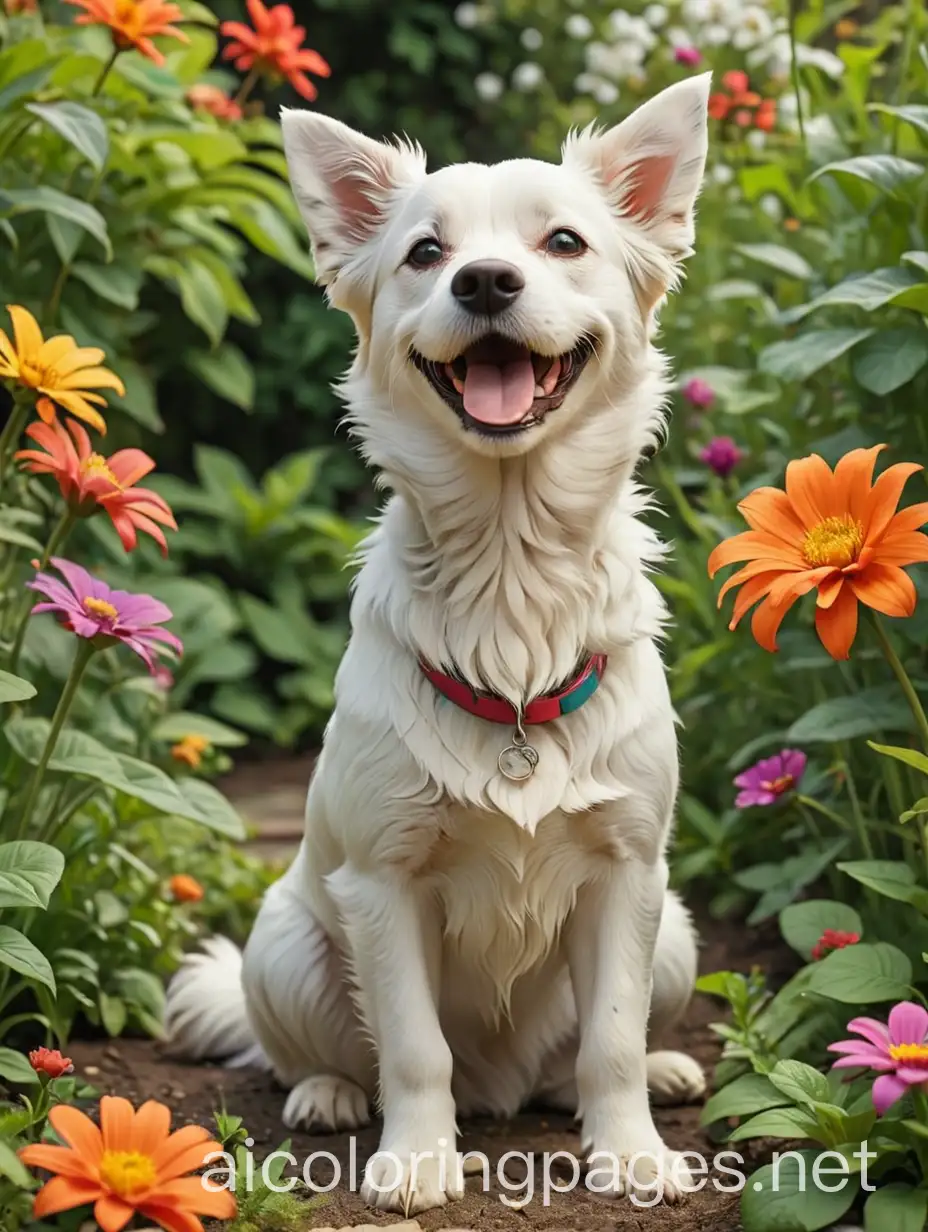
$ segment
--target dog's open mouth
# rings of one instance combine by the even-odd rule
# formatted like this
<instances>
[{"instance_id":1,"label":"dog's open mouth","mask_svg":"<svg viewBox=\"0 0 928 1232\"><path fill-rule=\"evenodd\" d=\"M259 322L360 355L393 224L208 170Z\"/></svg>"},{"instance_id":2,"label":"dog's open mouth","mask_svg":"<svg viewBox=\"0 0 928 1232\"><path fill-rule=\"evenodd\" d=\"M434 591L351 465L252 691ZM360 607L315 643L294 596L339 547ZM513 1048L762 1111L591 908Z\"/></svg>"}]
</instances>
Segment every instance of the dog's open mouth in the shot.
<instances>
[{"instance_id":1,"label":"dog's open mouth","mask_svg":"<svg viewBox=\"0 0 928 1232\"><path fill-rule=\"evenodd\" d=\"M510 435L528 429L561 404L593 353L593 342L584 337L572 350L553 357L533 352L527 347L497 334L491 334L473 344L451 362L442 363L429 360L413 349L410 357L442 399L456 411L466 425L487 434Z\"/></svg>"}]
</instances>

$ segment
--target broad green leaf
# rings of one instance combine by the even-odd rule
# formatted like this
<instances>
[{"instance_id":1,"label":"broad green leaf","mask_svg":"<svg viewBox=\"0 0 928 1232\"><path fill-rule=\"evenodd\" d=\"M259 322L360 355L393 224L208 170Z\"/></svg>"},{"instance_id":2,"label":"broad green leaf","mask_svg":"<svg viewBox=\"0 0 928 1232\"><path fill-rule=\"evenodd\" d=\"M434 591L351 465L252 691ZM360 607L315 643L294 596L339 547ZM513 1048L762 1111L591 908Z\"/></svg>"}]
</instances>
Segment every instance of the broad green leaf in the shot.
<instances>
[{"instance_id":1,"label":"broad green leaf","mask_svg":"<svg viewBox=\"0 0 928 1232\"><path fill-rule=\"evenodd\" d=\"M103 248L109 260L112 256L112 248L104 218L93 205L46 185L28 189L0 189L0 210L13 216L37 211L56 216L83 229L95 238Z\"/></svg>"},{"instance_id":2,"label":"broad green leaf","mask_svg":"<svg viewBox=\"0 0 928 1232\"><path fill-rule=\"evenodd\" d=\"M873 329L853 329L843 328L811 331L795 338L775 343L763 350L758 357L758 368L785 381L803 381L837 359L873 333Z\"/></svg>"},{"instance_id":3,"label":"broad green leaf","mask_svg":"<svg viewBox=\"0 0 928 1232\"><path fill-rule=\"evenodd\" d=\"M100 890L93 897L97 921L103 928L108 930L126 923L129 918L129 911L125 903L116 895L108 890Z\"/></svg>"},{"instance_id":4,"label":"broad green leaf","mask_svg":"<svg viewBox=\"0 0 928 1232\"><path fill-rule=\"evenodd\" d=\"M63 53L51 51L45 38L25 40L14 44L0 53L0 113L9 110L13 103L42 89L62 58Z\"/></svg>"},{"instance_id":5,"label":"broad green leaf","mask_svg":"<svg viewBox=\"0 0 928 1232\"><path fill-rule=\"evenodd\" d=\"M790 310L790 320L794 321L820 308L837 305L857 307L865 311L872 311L894 300L897 296L922 282L921 277L905 267L898 266L879 269L866 274L852 276L833 286L799 309Z\"/></svg>"},{"instance_id":6,"label":"broad green leaf","mask_svg":"<svg viewBox=\"0 0 928 1232\"><path fill-rule=\"evenodd\" d=\"M862 344L854 353L852 367L854 378L862 387L879 396L884 396L905 385L919 373L928 361L928 330L910 328L900 328L889 330L881 330Z\"/></svg>"},{"instance_id":7,"label":"broad green leaf","mask_svg":"<svg viewBox=\"0 0 928 1232\"><path fill-rule=\"evenodd\" d=\"M913 818L928 814L928 797L924 797L915 802L911 809L904 812L900 815L900 822L905 823L912 820Z\"/></svg>"},{"instance_id":8,"label":"broad green leaf","mask_svg":"<svg viewBox=\"0 0 928 1232\"><path fill-rule=\"evenodd\" d=\"M39 1081L39 1076L32 1067L26 1055L8 1047L0 1047L0 1077L10 1082L23 1086L35 1084Z\"/></svg>"},{"instance_id":9,"label":"broad green leaf","mask_svg":"<svg viewBox=\"0 0 928 1232\"><path fill-rule=\"evenodd\" d=\"M761 1168L748 1179L741 1198L741 1214L744 1232L813 1232L830 1227L851 1207L859 1191L858 1179L849 1176L850 1169L842 1166L836 1153L807 1149L779 1155L774 1162Z\"/></svg>"},{"instance_id":10,"label":"broad green leaf","mask_svg":"<svg viewBox=\"0 0 928 1232\"><path fill-rule=\"evenodd\" d=\"M174 145L185 151L203 170L208 171L245 157L247 152L243 143L234 132L211 125L199 125L174 129L164 126L150 127L140 124L132 129L127 140L127 147L137 150L148 144L162 142Z\"/></svg>"},{"instance_id":11,"label":"broad green leaf","mask_svg":"<svg viewBox=\"0 0 928 1232\"><path fill-rule=\"evenodd\" d=\"M775 1138L791 1140L810 1139L819 1139L819 1130L815 1118L802 1108L784 1107L762 1112L734 1129L727 1140L732 1143L753 1138Z\"/></svg>"},{"instance_id":12,"label":"broad green leaf","mask_svg":"<svg viewBox=\"0 0 928 1232\"><path fill-rule=\"evenodd\" d=\"M101 991L99 995L99 1008L102 1025L110 1037L118 1037L122 1032L127 1022L127 1009L123 1000Z\"/></svg>"},{"instance_id":13,"label":"broad green leaf","mask_svg":"<svg viewBox=\"0 0 928 1232\"><path fill-rule=\"evenodd\" d=\"M887 898L908 903L928 915L928 890L917 885L915 875L909 865L901 861L866 860L840 863L837 868L855 880Z\"/></svg>"},{"instance_id":14,"label":"broad green leaf","mask_svg":"<svg viewBox=\"0 0 928 1232\"><path fill-rule=\"evenodd\" d=\"M121 265L114 262L104 266L78 260L72 267L71 275L82 282L103 299L120 307L133 312L137 307L143 278L142 270L133 265Z\"/></svg>"},{"instance_id":15,"label":"broad green leaf","mask_svg":"<svg viewBox=\"0 0 928 1232\"><path fill-rule=\"evenodd\" d=\"M924 1189L914 1189L899 1182L878 1189L867 1198L864 1210L864 1232L923 1232L928 1222L928 1192ZM923 109L928 113L928 107Z\"/></svg>"},{"instance_id":16,"label":"broad green leaf","mask_svg":"<svg viewBox=\"0 0 928 1232\"><path fill-rule=\"evenodd\" d=\"M832 1096L827 1078L816 1069L797 1060L780 1060L769 1075L771 1083L796 1104L830 1103Z\"/></svg>"},{"instance_id":17,"label":"broad green leaf","mask_svg":"<svg viewBox=\"0 0 928 1232\"><path fill-rule=\"evenodd\" d=\"M234 274L226 257L203 245L198 245L186 255L205 267L213 276L220 289L226 306L230 315L248 324L255 325L260 324L260 316L241 282Z\"/></svg>"},{"instance_id":18,"label":"broad green leaf","mask_svg":"<svg viewBox=\"0 0 928 1232\"><path fill-rule=\"evenodd\" d=\"M224 795L211 784L201 779L188 777L178 780L177 786L187 805L188 811L185 815L189 816L194 810L209 828L231 839L239 841L246 839L246 830L242 818Z\"/></svg>"},{"instance_id":19,"label":"broad green leaf","mask_svg":"<svg viewBox=\"0 0 928 1232\"><path fill-rule=\"evenodd\" d=\"M239 348L228 342L223 342L214 352L190 352L185 358L187 366L211 389L220 396L243 410L250 411L254 408L255 388L255 371Z\"/></svg>"},{"instance_id":20,"label":"broad green leaf","mask_svg":"<svg viewBox=\"0 0 928 1232\"><path fill-rule=\"evenodd\" d=\"M910 766L924 774L928 775L928 755L909 748L883 745L868 741L870 747L881 754L902 762Z\"/></svg>"},{"instance_id":21,"label":"broad green leaf","mask_svg":"<svg viewBox=\"0 0 928 1232\"><path fill-rule=\"evenodd\" d=\"M902 260L917 267L928 274L928 251L918 250L911 250L902 254Z\"/></svg>"},{"instance_id":22,"label":"broad green leaf","mask_svg":"<svg viewBox=\"0 0 928 1232\"><path fill-rule=\"evenodd\" d=\"M0 1138L0 1173L9 1179L16 1186L27 1191L31 1191L37 1187L37 1181L21 1162L12 1147L4 1140Z\"/></svg>"},{"instance_id":23,"label":"broad green leaf","mask_svg":"<svg viewBox=\"0 0 928 1232\"><path fill-rule=\"evenodd\" d=\"M864 181L890 195L895 195L908 184L922 178L925 173L924 167L917 163L894 155L884 154L858 156L830 163L814 172L809 180L814 180L826 175L833 175L840 179L846 176L856 180Z\"/></svg>"},{"instance_id":24,"label":"broad green leaf","mask_svg":"<svg viewBox=\"0 0 928 1232\"><path fill-rule=\"evenodd\" d=\"M30 840L17 840L0 844L0 908L13 907L28 907L47 908L51 894L61 879L65 863L63 853L49 844Z\"/></svg>"},{"instance_id":25,"label":"broad green leaf","mask_svg":"<svg viewBox=\"0 0 928 1232\"><path fill-rule=\"evenodd\" d=\"M20 677L0 669L0 705L27 700L36 695L36 688L29 682Z\"/></svg>"},{"instance_id":26,"label":"broad green leaf","mask_svg":"<svg viewBox=\"0 0 928 1232\"><path fill-rule=\"evenodd\" d=\"M248 208L237 208L229 212L229 224L241 232L247 240L262 252L274 258L309 280L314 277L314 267L290 224L267 202L259 200L250 203Z\"/></svg>"},{"instance_id":27,"label":"broad green leaf","mask_svg":"<svg viewBox=\"0 0 928 1232\"><path fill-rule=\"evenodd\" d=\"M108 401L123 410L127 415L138 423L154 432L161 433L165 426L158 409L154 383L149 373L133 359L121 355L114 361L113 366L123 380L126 391L125 396L120 396L111 391L107 391Z\"/></svg>"},{"instance_id":28,"label":"broad green leaf","mask_svg":"<svg viewBox=\"0 0 928 1232\"><path fill-rule=\"evenodd\" d=\"M787 906L781 913L779 922L781 932L787 943L807 961L811 959L812 950L826 929L861 934L863 930L862 922L856 911L846 904L829 900L808 900Z\"/></svg>"},{"instance_id":29,"label":"broad green leaf","mask_svg":"<svg viewBox=\"0 0 928 1232\"><path fill-rule=\"evenodd\" d=\"M843 1004L866 1005L880 1002L905 1000L909 997L912 972L910 960L899 949L887 943L866 944L861 943L832 953L811 968L807 987L809 992L828 997Z\"/></svg>"},{"instance_id":30,"label":"broad green leaf","mask_svg":"<svg viewBox=\"0 0 928 1232\"><path fill-rule=\"evenodd\" d=\"M814 743L827 743L875 734L884 731L910 731L913 723L911 712L906 704L898 698L894 690L876 687L860 690L853 696L839 696L818 704L799 718L790 728L787 737L789 741L801 744Z\"/></svg>"},{"instance_id":31,"label":"broad green leaf","mask_svg":"<svg viewBox=\"0 0 928 1232\"><path fill-rule=\"evenodd\" d=\"M764 1075L750 1073L741 1076L711 1096L705 1104L700 1117L701 1124L706 1125L733 1117L743 1117L785 1105L789 1100Z\"/></svg>"},{"instance_id":32,"label":"broad green leaf","mask_svg":"<svg viewBox=\"0 0 928 1232\"><path fill-rule=\"evenodd\" d=\"M0 962L27 978L36 980L49 988L54 995L56 991L55 979L49 961L21 931L5 925L0 925Z\"/></svg>"},{"instance_id":33,"label":"broad green leaf","mask_svg":"<svg viewBox=\"0 0 928 1232\"><path fill-rule=\"evenodd\" d=\"M928 136L928 105L920 104L912 104L897 106L881 103L871 103L868 109L892 116L915 128L924 135Z\"/></svg>"},{"instance_id":34,"label":"broad green leaf","mask_svg":"<svg viewBox=\"0 0 928 1232\"><path fill-rule=\"evenodd\" d=\"M78 103L64 100L50 103L31 103L26 105L26 110L37 116L79 151L97 171L101 171L106 163L109 151L109 139L105 123L95 112Z\"/></svg>"},{"instance_id":35,"label":"broad green leaf","mask_svg":"<svg viewBox=\"0 0 928 1232\"><path fill-rule=\"evenodd\" d=\"M85 235L84 229L73 222L56 214L46 214L45 220L47 229L58 257L63 264L71 263Z\"/></svg>"},{"instance_id":36,"label":"broad green leaf","mask_svg":"<svg viewBox=\"0 0 928 1232\"><path fill-rule=\"evenodd\" d=\"M189 712L177 712L167 716L159 721L150 733L151 739L172 743L180 740L189 735L197 735L203 737L216 747L238 747L247 743L248 737L243 733L212 718Z\"/></svg>"},{"instance_id":37,"label":"broad green leaf","mask_svg":"<svg viewBox=\"0 0 928 1232\"><path fill-rule=\"evenodd\" d=\"M813 277L814 271L805 258L793 250L776 244L763 243L759 244L742 244L736 246L736 251L751 259L776 270L786 276L802 280L807 280Z\"/></svg>"}]
</instances>

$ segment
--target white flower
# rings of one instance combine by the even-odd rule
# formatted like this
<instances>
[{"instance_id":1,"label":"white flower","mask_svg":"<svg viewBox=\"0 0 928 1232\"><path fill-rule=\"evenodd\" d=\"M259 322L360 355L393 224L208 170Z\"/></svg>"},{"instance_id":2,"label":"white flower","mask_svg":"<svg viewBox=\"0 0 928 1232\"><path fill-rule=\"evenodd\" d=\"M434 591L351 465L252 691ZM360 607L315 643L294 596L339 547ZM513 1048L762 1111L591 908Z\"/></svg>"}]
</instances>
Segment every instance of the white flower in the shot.
<instances>
[{"instance_id":1,"label":"white flower","mask_svg":"<svg viewBox=\"0 0 928 1232\"><path fill-rule=\"evenodd\" d=\"M783 207L779 198L773 194L764 194L760 199L758 203L760 207L766 215L774 221L779 222L783 216ZM761 130L760 136L764 135Z\"/></svg>"},{"instance_id":2,"label":"white flower","mask_svg":"<svg viewBox=\"0 0 928 1232\"><path fill-rule=\"evenodd\" d=\"M454 12L455 21L462 29L472 29L479 25L483 18L480 6L467 0L458 5Z\"/></svg>"},{"instance_id":3,"label":"white flower","mask_svg":"<svg viewBox=\"0 0 928 1232\"><path fill-rule=\"evenodd\" d=\"M743 11L734 30L732 42L735 47L740 50L746 50L759 45L773 37L774 27L772 19L764 9L757 5L749 5Z\"/></svg>"},{"instance_id":4,"label":"white flower","mask_svg":"<svg viewBox=\"0 0 928 1232\"><path fill-rule=\"evenodd\" d=\"M494 73L485 72L478 75L474 82L475 89L479 97L484 101L492 102L500 98L505 88L505 83L501 77Z\"/></svg>"},{"instance_id":5,"label":"white flower","mask_svg":"<svg viewBox=\"0 0 928 1232\"><path fill-rule=\"evenodd\" d=\"M688 47L694 45L694 37L683 27L675 26L667 29L664 33L664 37L672 49L679 47Z\"/></svg>"},{"instance_id":6,"label":"white flower","mask_svg":"<svg viewBox=\"0 0 928 1232\"><path fill-rule=\"evenodd\" d=\"M763 150L766 144L767 136L766 131L755 129L751 129L746 136L746 141L750 148L757 152Z\"/></svg>"},{"instance_id":7,"label":"white flower","mask_svg":"<svg viewBox=\"0 0 928 1232\"><path fill-rule=\"evenodd\" d=\"M715 23L730 25L737 19L742 7L741 0L684 0L682 12L686 20L702 24Z\"/></svg>"},{"instance_id":8,"label":"white flower","mask_svg":"<svg viewBox=\"0 0 928 1232\"><path fill-rule=\"evenodd\" d=\"M803 45L797 45L796 51L797 59L800 65L809 65L818 69L832 79L839 79L843 74L847 65L837 56L824 48L815 48Z\"/></svg>"},{"instance_id":9,"label":"white flower","mask_svg":"<svg viewBox=\"0 0 928 1232\"><path fill-rule=\"evenodd\" d=\"M651 49L656 45L657 39L647 21L641 17L636 17L621 9L617 9L610 14L609 23L613 35L616 40L626 40L637 43L646 51Z\"/></svg>"},{"instance_id":10,"label":"white flower","mask_svg":"<svg viewBox=\"0 0 928 1232\"><path fill-rule=\"evenodd\" d=\"M619 94L619 90L617 86L611 82L603 80L599 80L595 85L592 91L595 100L602 105L607 106L617 101Z\"/></svg>"},{"instance_id":11,"label":"white flower","mask_svg":"<svg viewBox=\"0 0 928 1232\"><path fill-rule=\"evenodd\" d=\"M654 29L658 29L665 25L669 15L667 8L662 4L658 3L654 3L649 5L644 11L643 16L648 25Z\"/></svg>"},{"instance_id":12,"label":"white flower","mask_svg":"<svg viewBox=\"0 0 928 1232\"><path fill-rule=\"evenodd\" d=\"M592 93L601 80L591 73L582 73L574 80L574 88L577 93L583 94Z\"/></svg>"},{"instance_id":13,"label":"white flower","mask_svg":"<svg viewBox=\"0 0 928 1232\"><path fill-rule=\"evenodd\" d=\"M765 66L769 75L775 77L785 77L790 73L792 62L792 54L789 34L777 34L765 45L757 47L750 52L746 58L748 67Z\"/></svg>"},{"instance_id":14,"label":"white flower","mask_svg":"<svg viewBox=\"0 0 928 1232\"><path fill-rule=\"evenodd\" d=\"M524 62L515 68L512 75L512 85L521 92L529 92L538 88L544 80L544 72L539 64L531 62Z\"/></svg>"},{"instance_id":15,"label":"white flower","mask_svg":"<svg viewBox=\"0 0 928 1232\"><path fill-rule=\"evenodd\" d=\"M700 41L708 46L719 47L728 45L731 38L730 29L721 23L714 23L705 27L702 31L700 37Z\"/></svg>"},{"instance_id":16,"label":"white flower","mask_svg":"<svg viewBox=\"0 0 928 1232\"><path fill-rule=\"evenodd\" d=\"M577 39L587 39L593 34L593 26L591 21L583 14L577 13L569 16L565 23L565 31L571 37Z\"/></svg>"},{"instance_id":17,"label":"white flower","mask_svg":"<svg viewBox=\"0 0 928 1232\"><path fill-rule=\"evenodd\" d=\"M641 72L645 51L640 44L633 42L621 42L609 45L599 42L589 43L586 49L586 58L587 68L595 75L617 81L623 81Z\"/></svg>"},{"instance_id":18,"label":"white flower","mask_svg":"<svg viewBox=\"0 0 928 1232\"><path fill-rule=\"evenodd\" d=\"M543 46L543 37L540 31L534 28L526 28L521 33L520 40L523 46L530 51L537 51Z\"/></svg>"},{"instance_id":19,"label":"white flower","mask_svg":"<svg viewBox=\"0 0 928 1232\"><path fill-rule=\"evenodd\" d=\"M719 185L726 185L731 183L734 178L734 171L727 163L719 163L710 169L708 174L711 181Z\"/></svg>"}]
</instances>

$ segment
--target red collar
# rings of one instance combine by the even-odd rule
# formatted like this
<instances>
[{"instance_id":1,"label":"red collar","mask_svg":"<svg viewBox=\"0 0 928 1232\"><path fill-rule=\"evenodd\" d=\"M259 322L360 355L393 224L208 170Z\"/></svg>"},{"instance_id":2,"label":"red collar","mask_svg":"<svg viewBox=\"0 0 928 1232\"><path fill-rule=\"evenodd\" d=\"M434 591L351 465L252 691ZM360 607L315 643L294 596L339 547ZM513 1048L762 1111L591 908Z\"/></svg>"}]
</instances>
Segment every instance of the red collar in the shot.
<instances>
[{"instance_id":1,"label":"red collar","mask_svg":"<svg viewBox=\"0 0 928 1232\"><path fill-rule=\"evenodd\" d=\"M608 656L595 653L586 660L562 690L533 699L526 704L522 716L522 724L529 725L544 723L579 709L597 689L606 666ZM461 680L432 668L423 662L421 668L424 674L442 695L464 710L485 720L501 724L516 725L518 718L516 707L502 697L477 691Z\"/></svg>"}]
</instances>

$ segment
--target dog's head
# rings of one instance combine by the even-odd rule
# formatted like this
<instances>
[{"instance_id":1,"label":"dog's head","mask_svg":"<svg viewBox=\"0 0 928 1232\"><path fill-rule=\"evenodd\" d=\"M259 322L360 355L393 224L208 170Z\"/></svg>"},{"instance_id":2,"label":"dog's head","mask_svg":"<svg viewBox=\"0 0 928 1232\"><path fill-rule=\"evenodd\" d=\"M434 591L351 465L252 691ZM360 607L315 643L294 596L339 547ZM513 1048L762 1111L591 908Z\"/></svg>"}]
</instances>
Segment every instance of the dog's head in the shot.
<instances>
[{"instance_id":1,"label":"dog's head","mask_svg":"<svg viewBox=\"0 0 928 1232\"><path fill-rule=\"evenodd\" d=\"M477 453L501 456L526 452L551 433L564 432L593 405L607 409L643 381L655 308L673 284L694 239L693 211L706 159L708 73L672 86L610 131L573 134L565 141L560 165L523 159L494 165L454 165L427 175L424 155L415 145L378 143L316 112L284 110L283 134L293 190L309 231L319 279L327 285L330 302L351 314L359 333L359 351L348 387L355 416L368 436L378 436L378 414L450 434Z\"/></svg>"}]
</instances>

